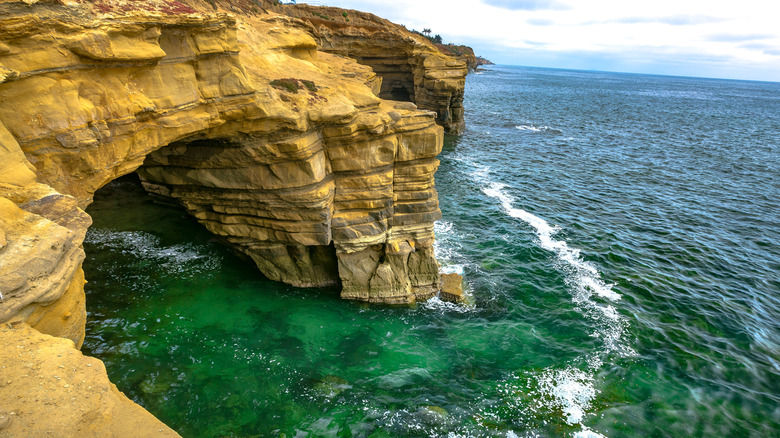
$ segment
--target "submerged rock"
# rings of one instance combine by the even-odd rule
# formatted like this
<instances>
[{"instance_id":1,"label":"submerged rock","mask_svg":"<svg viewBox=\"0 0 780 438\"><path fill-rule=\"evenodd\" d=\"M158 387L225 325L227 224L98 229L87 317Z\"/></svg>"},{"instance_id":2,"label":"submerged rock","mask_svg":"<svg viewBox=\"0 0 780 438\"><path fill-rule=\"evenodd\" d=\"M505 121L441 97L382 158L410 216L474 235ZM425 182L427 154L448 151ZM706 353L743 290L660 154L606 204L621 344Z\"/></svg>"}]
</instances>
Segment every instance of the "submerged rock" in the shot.
<instances>
[{"instance_id":1,"label":"submerged rock","mask_svg":"<svg viewBox=\"0 0 780 438\"><path fill-rule=\"evenodd\" d=\"M335 397L345 391L352 388L348 381L337 376L329 375L324 377L313 385L313 389L318 396L330 399Z\"/></svg>"}]
</instances>

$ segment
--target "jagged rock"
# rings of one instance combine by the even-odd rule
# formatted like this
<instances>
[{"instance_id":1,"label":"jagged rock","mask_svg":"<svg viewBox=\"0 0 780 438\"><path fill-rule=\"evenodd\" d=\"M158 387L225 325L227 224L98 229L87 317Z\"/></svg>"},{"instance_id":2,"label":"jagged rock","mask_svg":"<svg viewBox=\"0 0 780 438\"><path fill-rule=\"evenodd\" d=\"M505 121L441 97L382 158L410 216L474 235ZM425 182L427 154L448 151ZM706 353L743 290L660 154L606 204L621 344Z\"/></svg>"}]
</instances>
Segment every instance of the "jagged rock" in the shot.
<instances>
[{"instance_id":1,"label":"jagged rock","mask_svg":"<svg viewBox=\"0 0 780 438\"><path fill-rule=\"evenodd\" d=\"M408 303L439 289L439 278L432 252L434 220L440 217L433 178L443 137L432 113L378 99L370 89L375 73L346 59L319 52L315 41L298 19L276 15L244 16L240 27L234 17L223 14L153 15L132 11L120 17L108 14L99 21L50 5L34 14L9 8L13 21L0 22L0 36L8 50L0 62L20 73L18 78L0 85L0 119L34 168L39 182L77 199L73 212L88 205L95 190L117 177L138 169L148 191L175 199L212 232L251 257L267 277L299 286L343 285L343 297L375 302ZM275 88L271 83L290 74L296 73L293 83L310 83L301 92ZM33 23L44 19L57 24L43 37ZM24 54L34 51L42 54L34 59Z\"/></svg>"},{"instance_id":2,"label":"jagged rock","mask_svg":"<svg viewBox=\"0 0 780 438\"><path fill-rule=\"evenodd\" d=\"M379 94L380 98L413 102L420 108L436 112L438 123L451 133L461 133L465 127L463 101L466 74L472 61L476 67L473 51L466 47L471 54L471 59L441 51L426 38L408 31L403 27L369 13L332 7L300 5L282 5L275 8L278 12L301 19L308 23L310 32L317 37L324 51L350 57L362 64L370 66L382 79Z\"/></svg>"},{"instance_id":3,"label":"jagged rock","mask_svg":"<svg viewBox=\"0 0 780 438\"><path fill-rule=\"evenodd\" d=\"M441 52L449 56L451 56L464 62L469 72L475 71L478 65L478 57L476 57L472 48L464 45L446 44L434 44Z\"/></svg>"},{"instance_id":4,"label":"jagged rock","mask_svg":"<svg viewBox=\"0 0 780 438\"><path fill-rule=\"evenodd\" d=\"M476 59L477 63L477 66L488 65L495 65L493 62L483 57L477 57Z\"/></svg>"}]
</instances>

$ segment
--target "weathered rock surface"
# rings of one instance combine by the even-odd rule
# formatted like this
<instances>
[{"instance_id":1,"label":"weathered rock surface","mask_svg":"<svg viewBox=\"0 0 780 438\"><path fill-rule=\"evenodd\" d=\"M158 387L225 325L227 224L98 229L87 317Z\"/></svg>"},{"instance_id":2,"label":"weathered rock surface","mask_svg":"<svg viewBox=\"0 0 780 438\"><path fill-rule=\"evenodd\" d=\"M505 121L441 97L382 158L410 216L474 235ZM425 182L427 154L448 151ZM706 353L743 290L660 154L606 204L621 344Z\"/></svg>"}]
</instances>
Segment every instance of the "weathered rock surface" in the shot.
<instances>
[{"instance_id":1,"label":"weathered rock surface","mask_svg":"<svg viewBox=\"0 0 780 438\"><path fill-rule=\"evenodd\" d=\"M464 298L462 284L463 279L462 276L456 273L450 273L448 274L442 274L442 285L439 297L443 301L455 303L460 303L464 302Z\"/></svg>"},{"instance_id":2,"label":"weathered rock surface","mask_svg":"<svg viewBox=\"0 0 780 438\"><path fill-rule=\"evenodd\" d=\"M40 437L45 436L68 437L178 437L178 434L124 395L109 380L104 365L100 360L82 355L70 340L44 335L25 324L0 324L0 373L0 437Z\"/></svg>"},{"instance_id":3,"label":"weathered rock surface","mask_svg":"<svg viewBox=\"0 0 780 438\"><path fill-rule=\"evenodd\" d=\"M436 111L438 123L451 133L461 133L465 127L463 104L463 99L468 60L450 56L439 50L425 37L409 32L403 27L368 13L331 7L314 6L302 4L277 6L274 10L306 21L324 51L350 57L362 64L370 66L383 79L379 96L385 99L408 101L414 102L419 108Z\"/></svg>"},{"instance_id":4,"label":"weathered rock surface","mask_svg":"<svg viewBox=\"0 0 780 438\"><path fill-rule=\"evenodd\" d=\"M343 298L386 303L407 303L432 296L440 289L439 267L433 256L433 223L440 215L433 177L444 137L435 112L420 110L410 102L387 102L376 96L381 81L371 69L344 57L319 51L309 23L257 9L246 14L231 7L231 2L188 1L189 6L170 0L100 2L0 0L0 323L28 324L42 333L70 339L77 348L84 339L85 310L82 241L91 221L84 211L96 190L119 176L138 170L148 191L179 203L213 233L250 257L267 277L300 286L341 285ZM423 80L413 90L431 101L449 95L449 109L437 115L455 127L460 64L448 66L449 58L419 55ZM111 418L91 414L81 420L109 431L130 408L117 408ZM43 336L35 339L36 349L63 349L61 341ZM19 340L6 333L2 349Z\"/></svg>"},{"instance_id":5,"label":"weathered rock surface","mask_svg":"<svg viewBox=\"0 0 780 438\"><path fill-rule=\"evenodd\" d=\"M477 66L488 65L495 65L493 62L483 57L478 57L480 56L476 57Z\"/></svg>"},{"instance_id":6,"label":"weathered rock surface","mask_svg":"<svg viewBox=\"0 0 780 438\"><path fill-rule=\"evenodd\" d=\"M431 112L419 111L412 104L383 102L371 92L375 73L346 59L318 52L316 42L297 20L277 15L244 16L239 27L235 18L224 14L161 15L132 11L122 14L104 14L99 21L52 4L31 16L28 6L6 1L9 18L0 22L5 49L0 61L5 68L16 73L0 86L0 119L35 170L39 181L78 201L71 209L87 206L95 190L119 176L138 169L149 191L176 199L208 229L251 257L267 277L300 286L321 286L341 283L344 297L374 302L408 303L439 290L438 268L432 254L433 222L440 216L433 180L443 136ZM313 87L290 90L270 85L291 72ZM29 294L13 292L6 307L20 307ZM87 222L81 224L71 245L78 249ZM47 33L39 34L43 21L51 23Z\"/></svg>"},{"instance_id":7,"label":"weathered rock surface","mask_svg":"<svg viewBox=\"0 0 780 438\"><path fill-rule=\"evenodd\" d=\"M464 45L446 44L434 44L441 52L449 56L451 56L464 62L469 72L475 71L478 65L478 58L476 57L472 48Z\"/></svg>"}]
</instances>

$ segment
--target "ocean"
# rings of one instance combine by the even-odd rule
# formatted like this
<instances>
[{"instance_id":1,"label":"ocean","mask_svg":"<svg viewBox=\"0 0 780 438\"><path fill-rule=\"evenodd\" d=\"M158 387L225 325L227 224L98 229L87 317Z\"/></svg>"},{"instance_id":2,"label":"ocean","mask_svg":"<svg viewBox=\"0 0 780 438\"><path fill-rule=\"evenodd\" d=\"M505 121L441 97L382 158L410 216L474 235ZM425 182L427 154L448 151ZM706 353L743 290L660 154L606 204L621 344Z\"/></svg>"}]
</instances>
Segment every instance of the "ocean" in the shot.
<instances>
[{"instance_id":1,"label":"ocean","mask_svg":"<svg viewBox=\"0 0 780 438\"><path fill-rule=\"evenodd\" d=\"M437 255L444 271L463 274L468 304L456 305L435 300L409 307L373 306L339 300L337 289L299 289L268 281L251 265L221 245L182 211L152 203L132 177L119 180L99 191L88 211L95 221L85 241L88 322L84 353L103 359L114 384L185 437L239 436L320 437L597 437L780 436L780 83L755 82L498 66L468 76L465 101L467 129L462 136L446 138L436 179L443 219L436 223Z\"/></svg>"}]
</instances>

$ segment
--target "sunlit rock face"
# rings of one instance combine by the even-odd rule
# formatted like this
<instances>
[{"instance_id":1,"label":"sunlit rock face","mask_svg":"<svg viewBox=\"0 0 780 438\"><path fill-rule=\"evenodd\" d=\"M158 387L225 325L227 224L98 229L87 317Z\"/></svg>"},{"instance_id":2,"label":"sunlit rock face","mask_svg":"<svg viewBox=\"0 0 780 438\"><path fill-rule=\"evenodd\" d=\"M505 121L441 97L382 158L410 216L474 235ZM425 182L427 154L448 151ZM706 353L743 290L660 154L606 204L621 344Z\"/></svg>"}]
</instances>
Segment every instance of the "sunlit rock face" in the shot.
<instances>
[{"instance_id":1,"label":"sunlit rock face","mask_svg":"<svg viewBox=\"0 0 780 438\"><path fill-rule=\"evenodd\" d=\"M438 268L432 253L433 235L432 222L440 217L433 179L442 140L441 128L434 124L432 115L415 110L408 104L382 104L339 114L321 113L330 122L320 125L306 124L304 129L261 132L239 137L178 142L151 153L139 171L147 191L177 200L212 232L252 258L262 272L270 278L298 286L318 286L341 285L343 298L386 303L407 303L432 294L439 289Z\"/></svg>"},{"instance_id":2,"label":"sunlit rock face","mask_svg":"<svg viewBox=\"0 0 780 438\"><path fill-rule=\"evenodd\" d=\"M383 79L379 95L384 99L408 101L414 102L419 108L437 112L437 121L448 133L461 133L465 127L463 105L465 78L468 71L468 64L473 57L473 50L464 46L451 46L463 48L463 57L448 49L444 52L422 36L411 33L403 27L368 13L331 7L317 7L303 4L278 6L275 11L299 18L307 23L324 51L352 58L370 67Z\"/></svg>"},{"instance_id":3,"label":"sunlit rock face","mask_svg":"<svg viewBox=\"0 0 780 438\"><path fill-rule=\"evenodd\" d=\"M307 25L291 17L268 13L246 14L149 12L151 0L108 11L90 4L0 2L0 154L1 235L0 244L0 321L23 320L47 333L71 338L78 346L83 339L84 310L81 242L91 221L83 211L96 190L117 177L138 170L149 192L177 201L215 235L250 257L267 277L298 286L340 285L344 298L387 303L407 303L429 296L439 289L438 265L433 257L433 221L440 217L433 177L444 136L433 112L420 110L410 102L388 102L376 96L381 81L374 72L352 60L320 51Z\"/></svg>"},{"instance_id":4,"label":"sunlit rock face","mask_svg":"<svg viewBox=\"0 0 780 438\"><path fill-rule=\"evenodd\" d=\"M100 2L0 0L0 322L12 331L2 334L8 343L41 345L30 351L40 363L83 342L86 317L82 242L92 219L83 211L99 188L122 175L137 171L149 193L180 205L215 235L253 260L266 277L298 286L338 286L343 298L381 303L408 303L429 297L440 289L440 277L433 253L433 222L440 217L433 177L443 142L443 128L435 122L457 119L455 109L419 110L415 103L381 100L381 78L368 67L319 49L317 33L305 22L261 8L238 9L230 2L151 0ZM118 430L129 424L140 424L176 435L115 390L101 373L91 385L106 385L121 414L80 423L84 430ZM411 89L417 102L436 101L451 81L433 66L450 61L411 52L425 80L414 77ZM88 406L89 391L66 396L75 409ZM65 378L82 379L77 371L85 362L74 355L74 371L60 371ZM41 420L29 433L43 434L59 425ZM31 411L45 418L46 406L30 406Z\"/></svg>"}]
</instances>

